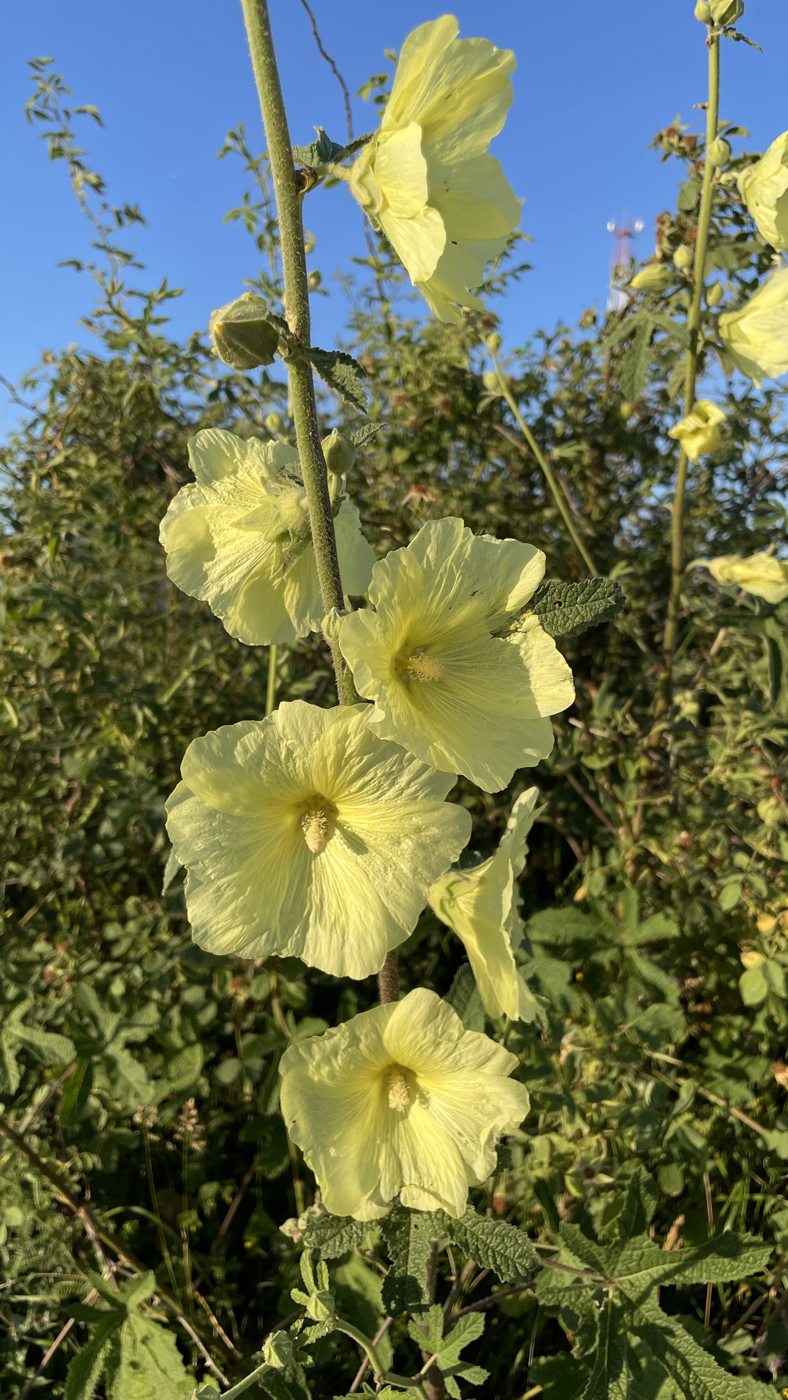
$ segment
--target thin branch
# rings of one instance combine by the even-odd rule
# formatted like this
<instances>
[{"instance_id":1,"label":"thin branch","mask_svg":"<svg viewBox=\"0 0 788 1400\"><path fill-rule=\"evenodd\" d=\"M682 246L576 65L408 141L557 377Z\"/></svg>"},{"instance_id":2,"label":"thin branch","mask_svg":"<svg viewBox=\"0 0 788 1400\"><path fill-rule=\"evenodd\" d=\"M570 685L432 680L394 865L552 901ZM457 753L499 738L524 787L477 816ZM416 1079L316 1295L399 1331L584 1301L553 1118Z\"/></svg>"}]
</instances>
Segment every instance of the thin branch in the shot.
<instances>
[{"instance_id":1,"label":"thin branch","mask_svg":"<svg viewBox=\"0 0 788 1400\"><path fill-rule=\"evenodd\" d=\"M349 90L345 81L333 58L328 54L323 45L317 26L314 14L306 0L301 0L302 5L310 19L313 34L316 44L321 55L331 68L342 90L346 119L348 143L353 142L353 126L352 113Z\"/></svg>"},{"instance_id":2,"label":"thin branch","mask_svg":"<svg viewBox=\"0 0 788 1400\"><path fill-rule=\"evenodd\" d=\"M615 826L592 796L588 793L578 779L570 772L566 772L564 776L577 793L609 831L618 839L619 833Z\"/></svg>"},{"instance_id":3,"label":"thin branch","mask_svg":"<svg viewBox=\"0 0 788 1400\"><path fill-rule=\"evenodd\" d=\"M369 1357L365 1355L361 1363L348 1393L356 1393L363 1380L369 1365ZM383 1337L393 1321L393 1317L387 1316L373 1339L373 1347L376 1347Z\"/></svg>"}]
</instances>

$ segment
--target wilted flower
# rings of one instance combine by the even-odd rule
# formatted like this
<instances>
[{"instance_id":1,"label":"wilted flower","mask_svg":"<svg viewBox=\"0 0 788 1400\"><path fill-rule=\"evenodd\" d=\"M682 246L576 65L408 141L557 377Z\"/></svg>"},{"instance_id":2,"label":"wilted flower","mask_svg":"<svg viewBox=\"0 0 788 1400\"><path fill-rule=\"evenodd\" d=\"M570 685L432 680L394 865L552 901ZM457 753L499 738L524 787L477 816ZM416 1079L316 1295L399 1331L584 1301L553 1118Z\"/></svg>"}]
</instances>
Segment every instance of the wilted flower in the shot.
<instances>
[{"instance_id":1,"label":"wilted flower","mask_svg":"<svg viewBox=\"0 0 788 1400\"><path fill-rule=\"evenodd\" d=\"M318 629L324 612L310 533L307 501L295 449L285 444L241 439L225 430L211 429L198 432L189 442L190 464L197 481L180 488L160 526L160 540L167 553L167 574L185 593L207 601L232 637L253 645L292 641ZM349 594L363 594L369 582L375 554L360 532L358 509L345 499L335 520L339 562L344 587Z\"/></svg>"},{"instance_id":2,"label":"wilted flower","mask_svg":"<svg viewBox=\"0 0 788 1400\"><path fill-rule=\"evenodd\" d=\"M698 399L689 413L668 431L668 436L677 440L690 461L696 461L700 455L717 451L720 445L719 424L727 418L725 412L712 402L705 399Z\"/></svg>"},{"instance_id":3,"label":"wilted flower","mask_svg":"<svg viewBox=\"0 0 788 1400\"><path fill-rule=\"evenodd\" d=\"M520 207L497 160L486 153L490 141L501 129L513 97L509 74L516 68L514 55L484 39L457 40L458 22L452 15L420 25L405 41L378 135L364 147L350 173L351 190L374 223L381 227L438 319L456 323L460 318L455 304L483 310L483 304L471 291L482 283L487 262L501 254L508 236L520 220Z\"/></svg>"},{"instance_id":4,"label":"wilted flower","mask_svg":"<svg viewBox=\"0 0 788 1400\"><path fill-rule=\"evenodd\" d=\"M788 594L788 561L778 559L766 552L759 552L745 558L737 554L717 557L711 560L696 559L690 567L706 567L718 583L732 583L773 604L781 602Z\"/></svg>"},{"instance_id":5,"label":"wilted flower","mask_svg":"<svg viewBox=\"0 0 788 1400\"><path fill-rule=\"evenodd\" d=\"M788 250L788 130L776 138L759 161L745 169L739 176L739 190L762 236L777 250Z\"/></svg>"},{"instance_id":6,"label":"wilted flower","mask_svg":"<svg viewBox=\"0 0 788 1400\"><path fill-rule=\"evenodd\" d=\"M778 378L788 370L788 268L784 268L771 275L744 305L719 317L719 328L724 345L737 367L759 386L763 378Z\"/></svg>"},{"instance_id":7,"label":"wilted flower","mask_svg":"<svg viewBox=\"0 0 788 1400\"><path fill-rule=\"evenodd\" d=\"M187 867L187 909L196 941L211 952L258 958L277 953L295 956L334 975L360 978L379 971L389 950L399 945L414 928L431 884L456 858L470 836L471 818L465 810L442 801L455 780L406 756L396 745L380 741L367 727L365 705L326 710L299 701L282 704L269 719L225 726L191 742L182 762L182 779L167 802L169 834L178 860Z\"/></svg>"},{"instance_id":8,"label":"wilted flower","mask_svg":"<svg viewBox=\"0 0 788 1400\"><path fill-rule=\"evenodd\" d=\"M469 1185L482 1184L495 1168L495 1144L501 1135L518 1127L530 1108L526 1087L508 1077L518 1065L516 1057L482 1033L466 1031L456 1013L431 991L421 988L411 992L400 1002L379 1005L332 1029L289 1046L281 1059L281 1108L288 1131L316 1175L328 1211L369 1221L384 1215L396 1197L406 1207L424 1210L442 1208L457 1219L465 1209Z\"/></svg>"},{"instance_id":9,"label":"wilted flower","mask_svg":"<svg viewBox=\"0 0 788 1400\"><path fill-rule=\"evenodd\" d=\"M375 701L368 724L382 738L392 739L438 769L462 773L488 792L505 787L518 767L535 765L552 750L554 739L549 717L573 703L574 691L569 667L534 615L527 616L515 630L510 630L514 616L523 610L542 578L545 560L542 551L517 541L474 536L459 518L427 522L409 547L393 551L375 565L368 596L376 611L364 609L342 619L339 646L352 669L358 693Z\"/></svg>"},{"instance_id":10,"label":"wilted flower","mask_svg":"<svg viewBox=\"0 0 788 1400\"><path fill-rule=\"evenodd\" d=\"M449 872L435 883L429 892L429 902L438 917L454 931L464 944L484 1008L491 1017L508 1016L511 1020L532 1021L536 1012L536 1002L517 967L515 953L523 937L524 927L519 911L520 900L518 882L528 849L527 837L534 820L538 789L531 788L520 796L514 804L505 832L494 855L475 867Z\"/></svg>"}]
</instances>

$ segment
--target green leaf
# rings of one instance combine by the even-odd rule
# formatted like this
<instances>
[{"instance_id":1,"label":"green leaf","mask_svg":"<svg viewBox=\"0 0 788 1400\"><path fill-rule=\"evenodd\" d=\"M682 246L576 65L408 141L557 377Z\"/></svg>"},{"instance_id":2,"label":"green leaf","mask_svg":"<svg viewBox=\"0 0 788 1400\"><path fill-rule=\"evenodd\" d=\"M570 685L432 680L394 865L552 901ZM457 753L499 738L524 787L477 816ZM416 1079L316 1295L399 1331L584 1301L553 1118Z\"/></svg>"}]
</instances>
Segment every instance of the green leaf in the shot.
<instances>
[{"instance_id":1,"label":"green leaf","mask_svg":"<svg viewBox=\"0 0 788 1400\"><path fill-rule=\"evenodd\" d=\"M654 1181L643 1168L638 1168L629 1182L624 1207L616 1222L619 1239L626 1240L635 1235L642 1235L647 1229L655 1213L659 1200L659 1191Z\"/></svg>"},{"instance_id":2,"label":"green leaf","mask_svg":"<svg viewBox=\"0 0 788 1400\"><path fill-rule=\"evenodd\" d=\"M623 1325L623 1309L613 1298L607 1298L599 1311L597 1322L597 1335L591 1375L582 1393L581 1400L630 1400L630 1374L627 1337Z\"/></svg>"},{"instance_id":3,"label":"green leaf","mask_svg":"<svg viewBox=\"0 0 788 1400\"><path fill-rule=\"evenodd\" d=\"M552 637L576 636L590 628L615 618L623 611L626 600L620 585L615 581L600 576L577 583L551 581L540 586L531 600L530 611L538 617L544 630Z\"/></svg>"},{"instance_id":4,"label":"green leaf","mask_svg":"<svg viewBox=\"0 0 788 1400\"><path fill-rule=\"evenodd\" d=\"M692 1400L767 1400L775 1395L773 1389L749 1377L734 1375L723 1371L711 1355L696 1343L677 1318L664 1314L655 1302L649 1301L633 1312L630 1324L638 1337L642 1338L679 1388L678 1394Z\"/></svg>"},{"instance_id":5,"label":"green leaf","mask_svg":"<svg viewBox=\"0 0 788 1400\"><path fill-rule=\"evenodd\" d=\"M87 1102L93 1084L93 1070L92 1061L86 1057L80 1057L76 1063L76 1068L65 1082L62 1089L59 1118L62 1125L66 1126L74 1122L78 1121Z\"/></svg>"},{"instance_id":6,"label":"green leaf","mask_svg":"<svg viewBox=\"0 0 788 1400\"><path fill-rule=\"evenodd\" d=\"M630 1300L640 1300L641 1295L657 1287L738 1281L763 1270L773 1252L769 1245L751 1237L725 1232L698 1245L665 1252L655 1242L645 1237L627 1240L614 1266L614 1282Z\"/></svg>"},{"instance_id":7,"label":"green leaf","mask_svg":"<svg viewBox=\"0 0 788 1400\"><path fill-rule=\"evenodd\" d=\"M640 396L646 384L649 365L654 357L654 352L651 344L654 325L653 316L648 316L637 328L632 346L623 359L619 370L621 390L626 400L636 401Z\"/></svg>"},{"instance_id":8,"label":"green leaf","mask_svg":"<svg viewBox=\"0 0 788 1400\"><path fill-rule=\"evenodd\" d=\"M479 991L469 964L465 963L460 968L454 978L446 999L459 1017L467 1031L483 1032L485 1025L485 1014Z\"/></svg>"},{"instance_id":9,"label":"green leaf","mask_svg":"<svg viewBox=\"0 0 788 1400\"><path fill-rule=\"evenodd\" d=\"M350 1217L340 1217L327 1214L309 1218L303 1236L304 1247L318 1252L321 1258L326 1260L338 1258L361 1245L372 1227L371 1223L356 1220Z\"/></svg>"},{"instance_id":10,"label":"green leaf","mask_svg":"<svg viewBox=\"0 0 788 1400\"><path fill-rule=\"evenodd\" d=\"M469 1314L459 1318L447 1336L443 1336L444 1320L443 1308L439 1305L432 1305L423 1322L411 1322L407 1329L412 1339L422 1350L432 1354L433 1363L441 1370L448 1393L459 1400L461 1395L457 1382L458 1377L473 1385L482 1384L490 1374L485 1370L461 1359L460 1353L464 1347L480 1337L484 1331L485 1319L479 1314ZM424 1321L427 1325L425 1336Z\"/></svg>"},{"instance_id":11,"label":"green leaf","mask_svg":"<svg viewBox=\"0 0 788 1400\"><path fill-rule=\"evenodd\" d=\"M692 212L697 206L701 191L701 186L699 180L691 179L681 185L677 201L677 208L683 212Z\"/></svg>"},{"instance_id":12,"label":"green leaf","mask_svg":"<svg viewBox=\"0 0 788 1400\"><path fill-rule=\"evenodd\" d=\"M161 1324L137 1311L130 1311L121 1335L120 1364L109 1393L109 1400L160 1400L163 1395L169 1400L188 1400L194 1387L194 1377L190 1376L178 1351L174 1334Z\"/></svg>"},{"instance_id":13,"label":"green leaf","mask_svg":"<svg viewBox=\"0 0 788 1400\"><path fill-rule=\"evenodd\" d=\"M459 1221L444 1215L445 1228L452 1242L456 1244L468 1258L472 1258L480 1267L491 1269L502 1282L511 1283L526 1281L540 1268L541 1262L535 1249L525 1233L507 1222L482 1216L469 1207Z\"/></svg>"},{"instance_id":14,"label":"green leaf","mask_svg":"<svg viewBox=\"0 0 788 1400\"><path fill-rule=\"evenodd\" d=\"M110 1346L114 1334L123 1323L123 1311L117 1310L106 1314L95 1326L87 1343L69 1363L63 1400L92 1400L100 1380L106 1372Z\"/></svg>"},{"instance_id":15,"label":"green leaf","mask_svg":"<svg viewBox=\"0 0 788 1400\"><path fill-rule=\"evenodd\" d=\"M322 127L315 127L317 140L307 146L296 145L292 149L293 159L295 166L306 166L313 169L318 169L327 163L336 164L354 155L373 138L373 133L365 133L346 145L341 145L332 141Z\"/></svg>"},{"instance_id":16,"label":"green leaf","mask_svg":"<svg viewBox=\"0 0 788 1400\"><path fill-rule=\"evenodd\" d=\"M364 414L367 410L367 400L365 391L360 381L366 377L366 372L352 356L338 350L325 351L314 346L303 351L317 374L326 384L346 401L356 407Z\"/></svg>"},{"instance_id":17,"label":"green leaf","mask_svg":"<svg viewBox=\"0 0 788 1400\"><path fill-rule=\"evenodd\" d=\"M380 431L385 427L385 423L380 422L366 424L351 434L351 440L354 446L358 449L362 447Z\"/></svg>"},{"instance_id":18,"label":"green leaf","mask_svg":"<svg viewBox=\"0 0 788 1400\"><path fill-rule=\"evenodd\" d=\"M536 1359L529 1371L529 1379L533 1384L541 1387L540 1400L579 1400L586 1381L586 1374L578 1361L568 1353L564 1352L555 1355Z\"/></svg>"},{"instance_id":19,"label":"green leaf","mask_svg":"<svg viewBox=\"0 0 788 1400\"><path fill-rule=\"evenodd\" d=\"M382 1301L389 1314L406 1311L420 1312L427 1295L427 1266L433 1239L444 1233L444 1212L432 1213L397 1208L379 1223L392 1266L383 1282Z\"/></svg>"}]
</instances>

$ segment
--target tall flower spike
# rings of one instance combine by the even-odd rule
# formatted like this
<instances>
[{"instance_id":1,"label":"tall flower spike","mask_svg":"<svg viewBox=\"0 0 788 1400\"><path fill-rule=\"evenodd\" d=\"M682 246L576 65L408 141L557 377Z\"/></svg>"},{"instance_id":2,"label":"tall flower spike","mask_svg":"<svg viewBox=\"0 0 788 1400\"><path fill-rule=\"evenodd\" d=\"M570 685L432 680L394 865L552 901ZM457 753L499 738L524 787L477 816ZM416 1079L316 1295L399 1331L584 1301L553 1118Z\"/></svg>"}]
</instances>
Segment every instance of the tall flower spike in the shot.
<instances>
[{"instance_id":1,"label":"tall flower spike","mask_svg":"<svg viewBox=\"0 0 788 1400\"><path fill-rule=\"evenodd\" d=\"M456 857L470 838L471 818L463 808L443 802L455 776L437 773L372 735L365 722L365 705L326 710L298 701L284 704L268 719L228 725L192 742L183 758L182 779L167 803L169 834L178 860L187 867L187 909L196 941L211 952L257 958L277 953L296 956L332 975L361 978L379 971L388 953L408 937L425 905L429 887Z\"/></svg>"},{"instance_id":2,"label":"tall flower spike","mask_svg":"<svg viewBox=\"0 0 788 1400\"><path fill-rule=\"evenodd\" d=\"M521 794L513 806L506 830L494 855L475 867L446 873L429 891L429 902L435 913L463 941L485 1010L493 1019L505 1015L516 1021L533 1021L538 1006L516 965L515 954L525 931L519 911L520 899L517 880L523 869L528 848L527 839L536 814L538 789L532 788Z\"/></svg>"},{"instance_id":3,"label":"tall flower spike","mask_svg":"<svg viewBox=\"0 0 788 1400\"><path fill-rule=\"evenodd\" d=\"M245 440L223 430L211 429L198 432L189 442L190 463L197 483L184 485L172 501L160 529L160 540L167 553L167 575L187 594L207 601L230 635L252 645L288 642L319 629L324 611L310 534L306 493L300 477L298 452L287 444ZM335 520L338 556L344 586L349 594L364 594L370 579L375 554L360 532L358 508L345 499Z\"/></svg>"},{"instance_id":4,"label":"tall flower spike","mask_svg":"<svg viewBox=\"0 0 788 1400\"><path fill-rule=\"evenodd\" d=\"M737 367L759 387L764 378L777 378L788 372L788 267L784 267L768 278L747 302L732 311L723 313L719 319L720 334L724 345Z\"/></svg>"},{"instance_id":5,"label":"tall flower spike","mask_svg":"<svg viewBox=\"0 0 788 1400\"><path fill-rule=\"evenodd\" d=\"M483 310L483 303L471 291L482 283L487 262L499 255L520 219L520 206L497 160L486 153L490 140L501 130L513 95L509 76L516 66L514 54L482 39L457 40L458 23L452 15L420 25L406 38L378 134L362 151L351 171L351 189L363 208L389 239L413 281L439 320L458 323L457 305Z\"/></svg>"},{"instance_id":6,"label":"tall flower spike","mask_svg":"<svg viewBox=\"0 0 788 1400\"><path fill-rule=\"evenodd\" d=\"M325 1206L332 1213L369 1221L385 1214L396 1197L406 1207L422 1210L444 1209L456 1219L464 1213L469 1186L483 1183L495 1168L495 1144L501 1135L517 1128L530 1109L527 1088L509 1078L518 1063L516 1057L482 1033L467 1032L453 1009L424 988L411 991L401 1002L380 1005L321 1035L307 1038L287 1048L280 1063L282 1113L290 1136L301 1148L318 1181Z\"/></svg>"},{"instance_id":7,"label":"tall flower spike","mask_svg":"<svg viewBox=\"0 0 788 1400\"><path fill-rule=\"evenodd\" d=\"M505 787L518 767L535 765L551 751L554 740L549 717L573 703L574 691L569 667L533 614L506 636L493 635L509 628L514 616L524 608L543 576L545 559L541 551L517 541L474 536L461 519L451 518L426 523L409 547L395 550L374 566L368 599L375 608L356 612L342 619L339 641L360 695L375 701L368 724L382 738L391 739L440 770L462 773L488 792Z\"/></svg>"}]
</instances>

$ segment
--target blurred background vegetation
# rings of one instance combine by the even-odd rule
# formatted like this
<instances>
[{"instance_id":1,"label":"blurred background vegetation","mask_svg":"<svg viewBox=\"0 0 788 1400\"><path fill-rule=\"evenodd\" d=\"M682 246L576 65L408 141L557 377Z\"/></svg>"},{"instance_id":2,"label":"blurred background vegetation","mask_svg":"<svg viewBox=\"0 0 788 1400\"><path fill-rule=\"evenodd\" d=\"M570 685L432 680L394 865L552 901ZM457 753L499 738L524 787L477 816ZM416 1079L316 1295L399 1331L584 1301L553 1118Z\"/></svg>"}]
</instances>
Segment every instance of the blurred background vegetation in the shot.
<instances>
[{"instance_id":1,"label":"blurred background vegetation","mask_svg":"<svg viewBox=\"0 0 788 1400\"><path fill-rule=\"evenodd\" d=\"M140 212L112 204L72 133L81 117L47 67L39 67L33 112L91 221L96 302L87 318L98 347L51 356L17 388L21 424L0 450L0 706L3 929L0 956L0 1395L64 1397L66 1368L87 1333L71 1316L90 1270L123 1278L133 1257L179 1305L178 1342L185 1360L239 1378L273 1326L291 1312L299 1250L278 1227L312 1201L313 1184L287 1140L278 1110L277 1063L284 1046L376 1001L374 981L344 985L293 960L216 959L191 945L179 872L169 865L163 810L188 741L214 727L264 713L269 653L233 642L208 610L167 581L157 527L187 471L187 438L208 425L268 437L273 412L290 435L286 387L266 373L234 374L212 358L203 333L177 344L167 334L168 286L135 292L140 269L123 245ZM475 849L490 854L519 791L537 781L545 803L521 887L531 946L524 970L542 1002L538 1021L505 1029L532 1095L532 1112L478 1203L549 1247L561 1220L611 1222L635 1167L643 1166L659 1185L656 1238L697 1243L728 1226L757 1233L775 1246L770 1272L740 1286L704 1285L662 1296L730 1372L788 1384L783 1264L788 1256L786 924L785 743L788 714L786 611L687 573L672 709L655 724L662 629L669 582L669 509L676 454L666 432L679 414L681 348L656 325L644 353L611 333L644 308L681 319L687 279L676 269L670 286L561 327L503 355L512 395L552 463L596 570L621 582L628 604L620 619L562 644L577 678L577 704L557 720L555 753L497 795L460 783L454 795L473 811ZM516 242L487 287L489 312L455 328L421 320L383 244L348 273L346 343L367 370L371 420L384 425L358 458L348 484L376 552L407 543L424 520L456 513L475 529L529 541L546 551L549 578L580 579L584 569L515 420L491 380L485 343L510 280L526 274ZM727 380L709 359L712 393L728 412L721 451L692 468L687 557L763 549L785 535L786 387ZM567 1349L565 1332L526 1288L489 1311L485 1399L539 1394L538 1359ZM730 303L752 288L770 259L730 183L718 184L711 266ZM261 268L253 284L275 299L280 275L266 166L237 131L227 138L251 185L236 209L254 239ZM656 138L657 154L678 163L679 202L657 222L661 259L694 240L700 145L674 125ZM448 993L463 951L428 910L401 955L402 980ZM277 653L277 698L333 704L329 653L318 636ZM345 1313L371 1334L384 1316L379 1271L357 1252L338 1264L333 1282ZM359 1366L354 1344L334 1334L322 1343L323 1384L346 1393ZM327 397L325 426L359 425Z\"/></svg>"}]
</instances>

